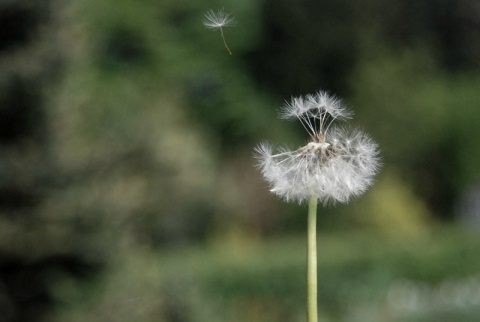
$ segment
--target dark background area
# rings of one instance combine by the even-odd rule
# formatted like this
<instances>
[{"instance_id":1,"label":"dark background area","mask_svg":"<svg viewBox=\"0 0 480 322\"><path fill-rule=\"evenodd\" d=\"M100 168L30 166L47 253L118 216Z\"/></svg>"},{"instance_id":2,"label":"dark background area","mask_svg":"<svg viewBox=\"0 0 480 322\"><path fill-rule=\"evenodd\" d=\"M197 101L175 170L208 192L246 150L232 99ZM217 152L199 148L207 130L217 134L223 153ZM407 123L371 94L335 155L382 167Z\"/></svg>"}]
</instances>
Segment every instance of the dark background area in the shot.
<instances>
[{"instance_id":1,"label":"dark background area","mask_svg":"<svg viewBox=\"0 0 480 322\"><path fill-rule=\"evenodd\" d=\"M380 144L383 167L372 190L351 204L319 209L319 310L323 321L440 321L474 321L480 315L480 263L477 255L480 248L480 152L478 148L480 111L480 7L477 0L259 1L227 2L107 0L103 1L9 0L0 2L0 322L62 321L304 321L304 254L305 206L285 204L270 194L252 160L252 149L263 140L295 148L307 140L300 125L277 119L278 108L291 97L326 90L340 97L356 113L352 125L363 127ZM237 18L236 26L223 28L232 56L225 50L219 32L206 29L202 24L206 10L222 8Z\"/></svg>"}]
</instances>

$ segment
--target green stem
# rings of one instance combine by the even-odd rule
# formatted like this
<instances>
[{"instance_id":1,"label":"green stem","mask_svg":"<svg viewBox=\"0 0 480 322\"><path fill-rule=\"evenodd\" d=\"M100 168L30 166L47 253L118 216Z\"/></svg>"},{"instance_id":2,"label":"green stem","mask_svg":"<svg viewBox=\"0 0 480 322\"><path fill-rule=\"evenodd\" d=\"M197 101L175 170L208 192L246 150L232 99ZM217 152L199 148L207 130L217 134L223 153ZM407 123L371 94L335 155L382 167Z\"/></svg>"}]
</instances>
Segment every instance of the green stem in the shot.
<instances>
[{"instance_id":1,"label":"green stem","mask_svg":"<svg viewBox=\"0 0 480 322\"><path fill-rule=\"evenodd\" d=\"M307 263L307 322L318 322L317 301L317 257L316 234L317 199L316 197L311 197L309 201L308 218Z\"/></svg>"}]
</instances>

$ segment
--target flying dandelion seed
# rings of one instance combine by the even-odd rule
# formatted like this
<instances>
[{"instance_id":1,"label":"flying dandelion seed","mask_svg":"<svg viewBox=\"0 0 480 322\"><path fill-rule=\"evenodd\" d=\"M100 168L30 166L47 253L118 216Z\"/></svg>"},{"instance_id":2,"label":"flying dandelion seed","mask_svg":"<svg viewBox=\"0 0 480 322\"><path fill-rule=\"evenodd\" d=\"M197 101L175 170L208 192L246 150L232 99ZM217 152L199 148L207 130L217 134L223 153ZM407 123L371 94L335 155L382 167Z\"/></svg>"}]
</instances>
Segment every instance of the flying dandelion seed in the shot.
<instances>
[{"instance_id":1,"label":"flying dandelion seed","mask_svg":"<svg viewBox=\"0 0 480 322\"><path fill-rule=\"evenodd\" d=\"M221 9L216 12L213 10L209 10L205 15L205 20L203 21L203 25L208 28L215 29L213 30L219 29L221 34L222 39L225 47L231 56L233 54L227 45L224 35L223 31L223 27L227 27L232 26L236 23L235 18L230 16L230 14L225 12L224 9Z\"/></svg>"}]
</instances>

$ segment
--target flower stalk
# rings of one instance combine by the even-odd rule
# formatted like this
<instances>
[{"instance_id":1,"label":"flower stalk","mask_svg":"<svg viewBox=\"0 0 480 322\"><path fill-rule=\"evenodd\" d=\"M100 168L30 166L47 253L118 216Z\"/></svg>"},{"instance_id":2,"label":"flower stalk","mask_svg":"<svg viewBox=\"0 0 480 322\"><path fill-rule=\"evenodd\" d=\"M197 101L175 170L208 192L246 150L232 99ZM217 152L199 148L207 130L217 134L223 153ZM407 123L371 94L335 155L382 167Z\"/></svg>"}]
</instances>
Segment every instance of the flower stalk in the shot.
<instances>
[{"instance_id":1,"label":"flower stalk","mask_svg":"<svg viewBox=\"0 0 480 322\"><path fill-rule=\"evenodd\" d=\"M318 200L314 196L309 199L308 216L307 248L307 322L318 322L317 294L317 252L316 229L317 205Z\"/></svg>"}]
</instances>

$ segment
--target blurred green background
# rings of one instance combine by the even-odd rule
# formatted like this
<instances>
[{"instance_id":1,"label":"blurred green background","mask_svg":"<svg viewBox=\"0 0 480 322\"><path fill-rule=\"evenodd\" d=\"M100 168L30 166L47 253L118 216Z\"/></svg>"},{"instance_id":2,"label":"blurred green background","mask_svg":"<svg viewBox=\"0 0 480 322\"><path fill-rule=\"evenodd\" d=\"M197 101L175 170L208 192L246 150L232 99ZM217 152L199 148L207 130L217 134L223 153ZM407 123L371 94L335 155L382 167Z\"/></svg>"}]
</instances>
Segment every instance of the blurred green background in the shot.
<instances>
[{"instance_id":1,"label":"blurred green background","mask_svg":"<svg viewBox=\"0 0 480 322\"><path fill-rule=\"evenodd\" d=\"M352 124L364 128L380 145L384 165L371 190L350 204L318 209L319 312L321 321L478 321L480 314L480 160L480 8L477 0L367 0L363 1L267 0L221 1L127 0L1 0L0 13L0 322L61 321L210 321L305 321L305 254L306 206L284 203L271 195L252 159L252 149L263 140L295 148L307 139L300 124L279 121L278 108L293 95L304 95L322 89L343 98L356 114ZM237 19L236 26L223 29L233 56L228 55L218 32L202 26L206 10L223 8Z\"/></svg>"}]
</instances>

